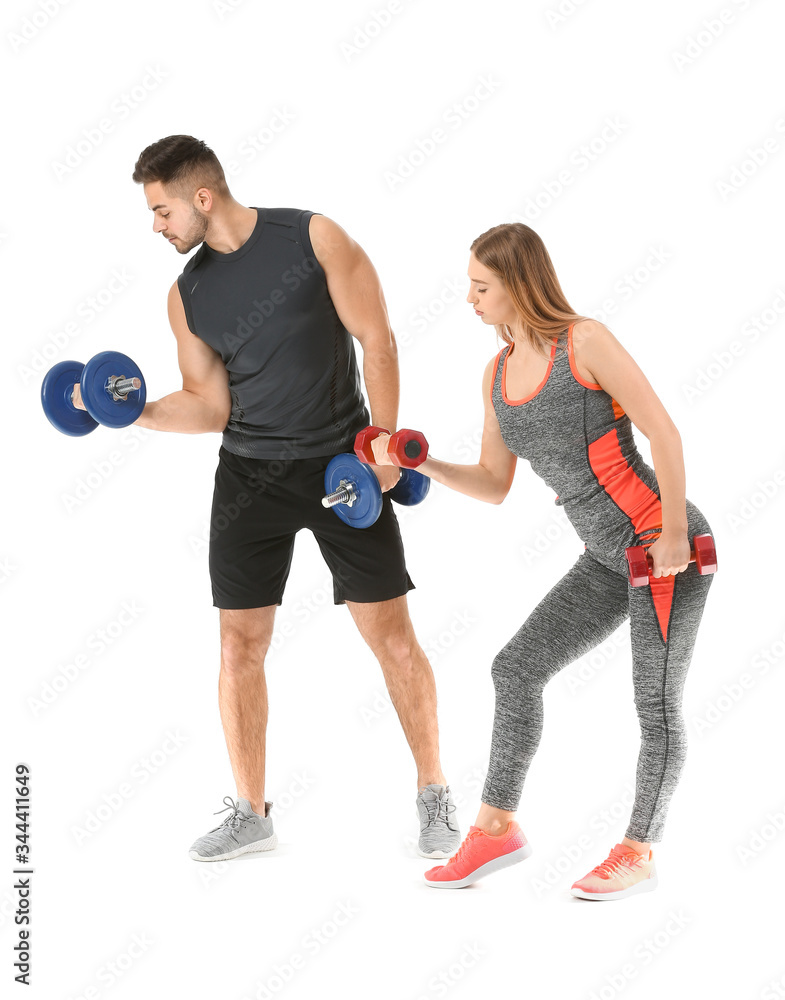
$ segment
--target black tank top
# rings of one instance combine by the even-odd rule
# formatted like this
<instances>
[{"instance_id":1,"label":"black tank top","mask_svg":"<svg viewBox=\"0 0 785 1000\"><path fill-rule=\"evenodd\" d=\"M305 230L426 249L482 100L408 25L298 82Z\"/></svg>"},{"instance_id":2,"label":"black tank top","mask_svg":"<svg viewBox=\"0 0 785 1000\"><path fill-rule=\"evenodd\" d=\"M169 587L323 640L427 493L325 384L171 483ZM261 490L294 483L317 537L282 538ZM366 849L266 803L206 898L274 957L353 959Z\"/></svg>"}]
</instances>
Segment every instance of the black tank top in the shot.
<instances>
[{"instance_id":1,"label":"black tank top","mask_svg":"<svg viewBox=\"0 0 785 1000\"><path fill-rule=\"evenodd\" d=\"M236 252L220 253L203 243L177 280L189 329L220 355L228 371L232 403L230 419L223 433L223 446L232 453L252 458L289 460L329 455L351 449L355 434L371 421L363 399L352 337L342 323L328 292L325 273L315 256L308 233L311 211L288 208L256 208L258 220L248 240Z\"/></svg>"}]
</instances>

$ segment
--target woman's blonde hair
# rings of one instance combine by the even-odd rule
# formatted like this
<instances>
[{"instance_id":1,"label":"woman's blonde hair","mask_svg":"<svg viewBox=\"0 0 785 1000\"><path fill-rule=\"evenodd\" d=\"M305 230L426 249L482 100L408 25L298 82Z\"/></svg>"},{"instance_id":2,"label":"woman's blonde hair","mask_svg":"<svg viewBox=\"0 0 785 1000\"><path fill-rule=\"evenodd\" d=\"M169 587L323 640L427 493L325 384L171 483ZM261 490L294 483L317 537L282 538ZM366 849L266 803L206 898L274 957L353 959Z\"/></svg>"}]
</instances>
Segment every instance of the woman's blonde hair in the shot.
<instances>
[{"instance_id":1,"label":"woman's blonde hair","mask_svg":"<svg viewBox=\"0 0 785 1000\"><path fill-rule=\"evenodd\" d=\"M564 331L571 323L590 318L575 313L565 298L546 247L537 233L524 223L508 223L495 226L476 238L470 248L476 259L500 278L506 291L512 300L529 344L540 353L545 349L550 350L554 336ZM506 344L514 343L512 334L507 324L496 324L496 332Z\"/></svg>"}]
</instances>

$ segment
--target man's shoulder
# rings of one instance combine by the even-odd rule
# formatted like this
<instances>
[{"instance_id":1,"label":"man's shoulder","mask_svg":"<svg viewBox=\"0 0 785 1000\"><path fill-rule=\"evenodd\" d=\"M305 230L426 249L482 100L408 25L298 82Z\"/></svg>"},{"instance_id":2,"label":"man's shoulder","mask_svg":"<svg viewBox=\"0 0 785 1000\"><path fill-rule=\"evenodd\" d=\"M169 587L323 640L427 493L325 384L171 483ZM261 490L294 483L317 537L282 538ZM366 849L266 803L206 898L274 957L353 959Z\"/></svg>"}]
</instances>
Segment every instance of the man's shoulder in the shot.
<instances>
[{"instance_id":1,"label":"man's shoulder","mask_svg":"<svg viewBox=\"0 0 785 1000\"><path fill-rule=\"evenodd\" d=\"M310 215L315 214L309 210L295 207L273 207L271 208L259 208L258 211L262 213L265 223L269 222L274 224L293 225L298 225L303 215Z\"/></svg>"}]
</instances>

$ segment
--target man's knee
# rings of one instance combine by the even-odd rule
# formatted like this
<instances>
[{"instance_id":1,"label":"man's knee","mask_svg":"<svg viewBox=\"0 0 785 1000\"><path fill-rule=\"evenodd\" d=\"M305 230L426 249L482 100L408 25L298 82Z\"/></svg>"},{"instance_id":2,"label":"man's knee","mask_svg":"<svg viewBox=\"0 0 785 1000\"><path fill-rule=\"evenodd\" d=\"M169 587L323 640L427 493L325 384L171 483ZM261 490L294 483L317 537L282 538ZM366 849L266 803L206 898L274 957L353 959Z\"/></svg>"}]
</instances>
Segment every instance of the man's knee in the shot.
<instances>
[{"instance_id":1,"label":"man's knee","mask_svg":"<svg viewBox=\"0 0 785 1000\"><path fill-rule=\"evenodd\" d=\"M422 665L420 661L428 662L420 646L410 622L399 620L392 621L379 619L370 626L367 622L361 631L365 640L373 653L381 663L391 665L398 671L411 671Z\"/></svg>"},{"instance_id":2,"label":"man's knee","mask_svg":"<svg viewBox=\"0 0 785 1000\"><path fill-rule=\"evenodd\" d=\"M263 616L232 616L222 613L220 637L221 643L221 668L235 673L250 669L258 669L262 667L272 639L272 616Z\"/></svg>"},{"instance_id":3,"label":"man's knee","mask_svg":"<svg viewBox=\"0 0 785 1000\"><path fill-rule=\"evenodd\" d=\"M419 647L408 612L405 598L397 598L389 601L367 604L346 602L361 636L374 654L381 660L396 659L410 660L413 651Z\"/></svg>"},{"instance_id":4,"label":"man's knee","mask_svg":"<svg viewBox=\"0 0 785 1000\"><path fill-rule=\"evenodd\" d=\"M370 644L373 652L380 661L390 664L398 671L412 671L423 664L419 661L424 660L427 664L427 659L421 650L418 642L412 631L407 630L400 630L396 632L382 632L376 635Z\"/></svg>"},{"instance_id":5,"label":"man's knee","mask_svg":"<svg viewBox=\"0 0 785 1000\"><path fill-rule=\"evenodd\" d=\"M221 640L221 668L226 671L237 673L252 669L257 670L263 666L269 644L252 640L250 637L235 634Z\"/></svg>"}]
</instances>

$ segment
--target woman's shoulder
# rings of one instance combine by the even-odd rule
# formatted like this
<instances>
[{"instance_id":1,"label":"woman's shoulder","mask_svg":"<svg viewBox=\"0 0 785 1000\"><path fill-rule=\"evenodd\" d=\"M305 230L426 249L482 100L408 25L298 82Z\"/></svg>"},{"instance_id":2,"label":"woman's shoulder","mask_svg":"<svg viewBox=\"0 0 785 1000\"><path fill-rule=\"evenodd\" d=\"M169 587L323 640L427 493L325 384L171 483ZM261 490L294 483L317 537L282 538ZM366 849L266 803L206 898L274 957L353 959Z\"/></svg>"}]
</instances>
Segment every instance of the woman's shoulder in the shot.
<instances>
[{"instance_id":1,"label":"woman's shoulder","mask_svg":"<svg viewBox=\"0 0 785 1000\"><path fill-rule=\"evenodd\" d=\"M496 374L500 360L504 351L508 349L510 345L505 344L486 364L483 374L483 387L484 391L489 391Z\"/></svg>"},{"instance_id":2,"label":"woman's shoulder","mask_svg":"<svg viewBox=\"0 0 785 1000\"><path fill-rule=\"evenodd\" d=\"M613 336L605 325L599 321L589 318L584 318L571 324L571 335L569 339L569 351L571 364L576 375L581 383L591 388L597 388L600 384L591 369L591 360L602 356L603 347L608 342L606 338Z\"/></svg>"},{"instance_id":3,"label":"woman's shoulder","mask_svg":"<svg viewBox=\"0 0 785 1000\"><path fill-rule=\"evenodd\" d=\"M493 372L504 352L508 350L510 346L509 344L504 344L490 359L487 363L484 371L486 376Z\"/></svg>"},{"instance_id":4,"label":"woman's shoulder","mask_svg":"<svg viewBox=\"0 0 785 1000\"><path fill-rule=\"evenodd\" d=\"M602 322L589 318L585 318L580 320L576 320L571 326L572 330L572 340L578 347L588 339L600 339L611 332Z\"/></svg>"}]
</instances>

